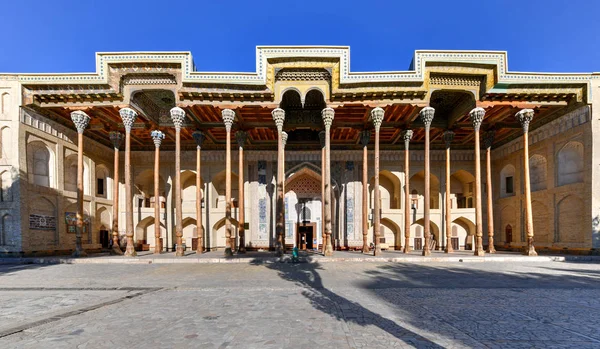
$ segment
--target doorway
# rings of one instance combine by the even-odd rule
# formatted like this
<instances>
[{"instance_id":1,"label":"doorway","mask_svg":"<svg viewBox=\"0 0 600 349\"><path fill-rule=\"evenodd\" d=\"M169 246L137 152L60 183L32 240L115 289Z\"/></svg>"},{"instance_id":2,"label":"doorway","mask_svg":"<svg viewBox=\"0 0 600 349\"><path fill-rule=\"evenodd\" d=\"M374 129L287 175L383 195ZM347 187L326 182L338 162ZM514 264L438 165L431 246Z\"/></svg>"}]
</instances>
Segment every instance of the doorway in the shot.
<instances>
[{"instance_id":1,"label":"doorway","mask_svg":"<svg viewBox=\"0 0 600 349\"><path fill-rule=\"evenodd\" d=\"M505 229L506 243L508 245L510 245L512 242L512 229L511 225L507 225Z\"/></svg>"},{"instance_id":2,"label":"doorway","mask_svg":"<svg viewBox=\"0 0 600 349\"><path fill-rule=\"evenodd\" d=\"M100 242L102 246L103 249L107 249L109 246L109 238L108 231L106 230L101 230L99 231L100 237Z\"/></svg>"},{"instance_id":3,"label":"doorway","mask_svg":"<svg viewBox=\"0 0 600 349\"><path fill-rule=\"evenodd\" d=\"M299 250L313 250L316 246L316 223L297 223L296 245Z\"/></svg>"}]
</instances>

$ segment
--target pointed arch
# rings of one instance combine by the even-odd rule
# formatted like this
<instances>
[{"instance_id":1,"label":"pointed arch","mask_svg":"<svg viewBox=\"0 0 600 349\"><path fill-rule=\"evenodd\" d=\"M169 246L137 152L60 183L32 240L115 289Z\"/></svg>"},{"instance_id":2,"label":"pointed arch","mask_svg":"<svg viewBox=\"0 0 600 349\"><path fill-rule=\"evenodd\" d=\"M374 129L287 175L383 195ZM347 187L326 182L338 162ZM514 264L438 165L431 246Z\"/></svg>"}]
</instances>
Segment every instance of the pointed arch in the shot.
<instances>
[{"instance_id":1,"label":"pointed arch","mask_svg":"<svg viewBox=\"0 0 600 349\"><path fill-rule=\"evenodd\" d=\"M379 174L379 180L381 204L381 209L400 209L400 194L401 186L400 179L393 173L387 170L382 170ZM374 207L374 182L375 178L373 175L369 182L369 190L371 207Z\"/></svg>"},{"instance_id":2,"label":"pointed arch","mask_svg":"<svg viewBox=\"0 0 600 349\"><path fill-rule=\"evenodd\" d=\"M38 140L32 140L27 145L27 163L29 182L36 185L48 187L55 187L55 171L56 167L55 163L55 153L45 142Z\"/></svg>"},{"instance_id":3,"label":"pointed arch","mask_svg":"<svg viewBox=\"0 0 600 349\"><path fill-rule=\"evenodd\" d=\"M470 172L462 169L453 173L450 178L450 187L452 206L454 208L474 208L474 197L473 190L474 186L475 178Z\"/></svg>"},{"instance_id":4,"label":"pointed arch","mask_svg":"<svg viewBox=\"0 0 600 349\"><path fill-rule=\"evenodd\" d=\"M211 208L215 208L225 210L226 186L226 171L222 170L213 176L211 181L212 187L211 204ZM235 208L238 196L238 176L236 172L232 171L231 174L231 198Z\"/></svg>"},{"instance_id":5,"label":"pointed arch","mask_svg":"<svg viewBox=\"0 0 600 349\"><path fill-rule=\"evenodd\" d=\"M511 164L506 164L502 169L500 173L500 180L501 178L500 187L501 190L500 195L502 197L515 196L515 190L514 186L515 180L515 167Z\"/></svg>"},{"instance_id":6,"label":"pointed arch","mask_svg":"<svg viewBox=\"0 0 600 349\"><path fill-rule=\"evenodd\" d=\"M135 235L134 240L136 243L141 240L150 245L151 247L154 246L154 216L149 216L138 222L135 229ZM166 228L164 223L161 219L160 225L161 229L161 237L166 238Z\"/></svg>"},{"instance_id":7,"label":"pointed arch","mask_svg":"<svg viewBox=\"0 0 600 349\"><path fill-rule=\"evenodd\" d=\"M409 180L410 188L417 191L418 195L417 195L419 203L418 207L420 208L423 207L424 194L425 190L424 179L424 170L414 174ZM434 174L430 174L430 209L439 209L439 204L440 182L438 178Z\"/></svg>"},{"instance_id":8,"label":"pointed arch","mask_svg":"<svg viewBox=\"0 0 600 349\"><path fill-rule=\"evenodd\" d=\"M0 224L0 246L13 245L14 234L14 230L12 228L12 216L6 212L2 217Z\"/></svg>"},{"instance_id":9,"label":"pointed arch","mask_svg":"<svg viewBox=\"0 0 600 349\"><path fill-rule=\"evenodd\" d=\"M392 249L398 249L401 245L402 238L401 229L394 221L388 218L381 218L381 224L383 229L381 229L381 237L385 238L385 243Z\"/></svg>"},{"instance_id":10,"label":"pointed arch","mask_svg":"<svg viewBox=\"0 0 600 349\"><path fill-rule=\"evenodd\" d=\"M213 225L211 233L211 237L210 241L211 245L210 248L214 249L215 248L220 248L218 249L224 248L226 244L225 237L225 217L223 217ZM237 234L238 221L232 217L230 220L232 228L232 233Z\"/></svg>"},{"instance_id":11,"label":"pointed arch","mask_svg":"<svg viewBox=\"0 0 600 349\"><path fill-rule=\"evenodd\" d=\"M12 155L12 135L11 130L9 126L5 126L0 129L0 158L7 159L11 157Z\"/></svg>"},{"instance_id":12,"label":"pointed arch","mask_svg":"<svg viewBox=\"0 0 600 349\"><path fill-rule=\"evenodd\" d=\"M411 226L411 235L418 239L417 234L417 228L420 227L421 236L424 240L424 218L421 218L413 223ZM431 219L430 221L430 232L432 235L432 240L433 238L436 242L436 248L439 248L440 236L439 228Z\"/></svg>"}]
</instances>

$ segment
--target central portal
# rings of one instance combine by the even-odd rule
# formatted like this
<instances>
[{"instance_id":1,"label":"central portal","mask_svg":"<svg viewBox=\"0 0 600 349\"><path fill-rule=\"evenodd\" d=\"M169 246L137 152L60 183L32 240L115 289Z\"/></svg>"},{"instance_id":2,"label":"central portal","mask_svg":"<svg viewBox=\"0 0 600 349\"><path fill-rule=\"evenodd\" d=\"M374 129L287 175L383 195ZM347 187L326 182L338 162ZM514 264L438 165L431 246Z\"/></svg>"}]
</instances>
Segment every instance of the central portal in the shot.
<instances>
[{"instance_id":1,"label":"central portal","mask_svg":"<svg viewBox=\"0 0 600 349\"><path fill-rule=\"evenodd\" d=\"M297 223L296 246L301 250L313 250L316 246L316 223Z\"/></svg>"}]
</instances>

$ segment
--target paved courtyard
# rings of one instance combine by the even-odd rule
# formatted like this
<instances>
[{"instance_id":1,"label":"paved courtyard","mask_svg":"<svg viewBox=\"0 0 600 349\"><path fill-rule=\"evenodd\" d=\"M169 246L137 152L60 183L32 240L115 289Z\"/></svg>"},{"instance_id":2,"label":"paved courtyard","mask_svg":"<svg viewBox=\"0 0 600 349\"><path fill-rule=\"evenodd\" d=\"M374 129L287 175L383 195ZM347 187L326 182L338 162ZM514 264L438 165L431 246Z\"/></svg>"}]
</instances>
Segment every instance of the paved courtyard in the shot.
<instances>
[{"instance_id":1,"label":"paved courtyard","mask_svg":"<svg viewBox=\"0 0 600 349\"><path fill-rule=\"evenodd\" d=\"M394 263L314 262L309 263L121 264L73 264L0 265L0 348L377 348L600 348L600 263L589 262L469 263Z\"/></svg>"}]
</instances>

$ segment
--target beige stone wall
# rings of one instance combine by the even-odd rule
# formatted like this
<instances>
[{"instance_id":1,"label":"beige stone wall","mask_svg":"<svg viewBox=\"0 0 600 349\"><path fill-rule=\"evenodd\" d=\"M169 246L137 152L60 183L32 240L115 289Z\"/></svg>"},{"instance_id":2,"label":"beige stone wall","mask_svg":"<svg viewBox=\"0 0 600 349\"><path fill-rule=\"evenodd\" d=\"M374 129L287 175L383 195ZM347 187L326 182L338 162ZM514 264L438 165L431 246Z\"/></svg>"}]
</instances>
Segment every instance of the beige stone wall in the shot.
<instances>
[{"instance_id":1,"label":"beige stone wall","mask_svg":"<svg viewBox=\"0 0 600 349\"><path fill-rule=\"evenodd\" d=\"M28 110L22 109L19 114L18 145L20 155L19 160L21 183L20 199L22 212L21 220L22 251L29 254L43 253L68 252L75 247L75 234L67 232L67 225L65 219L65 212L75 212L76 193L64 185L77 180L72 178L73 174L69 169L65 169L66 158L77 153L76 132L56 123ZM84 150L85 173L84 178L84 214L89 217L89 231L83 235L83 248L90 250L101 249L99 231L101 226L110 231L112 211L112 191L107 187L107 198L96 195L96 168L101 166L107 170L112 179L112 150L85 137ZM37 147L45 147L50 155L49 179L46 183L36 182L31 170L35 164L35 155L33 150ZM55 229L32 229L30 222L30 215L41 215L47 217L53 217L56 221Z\"/></svg>"},{"instance_id":2,"label":"beige stone wall","mask_svg":"<svg viewBox=\"0 0 600 349\"><path fill-rule=\"evenodd\" d=\"M591 79L592 111L591 123L590 127L593 138L590 145L591 159L591 204L587 212L591 212L592 246L598 250L600 247L600 73L594 73L595 79Z\"/></svg>"},{"instance_id":3,"label":"beige stone wall","mask_svg":"<svg viewBox=\"0 0 600 349\"><path fill-rule=\"evenodd\" d=\"M21 102L20 85L14 76L0 76L0 191L0 254L18 252L22 249L21 228L19 219L20 213L20 189L18 179L20 175L19 164L19 150L16 144L18 143L17 134L19 115L19 106Z\"/></svg>"},{"instance_id":4,"label":"beige stone wall","mask_svg":"<svg viewBox=\"0 0 600 349\"><path fill-rule=\"evenodd\" d=\"M592 144L593 139L590 108L586 106L570 112L543 126L530 132L530 147L529 151L530 177L532 188L532 206L535 244L536 248L559 249L588 249L592 247L592 217L589 213L591 208L592 164ZM523 138L519 138L493 150L493 173L495 205L494 209L496 230L495 238L499 245L507 245L506 231L509 224L512 231L512 247L525 246L524 231L525 224L523 212L525 208L523 188L523 152L522 148ZM514 167L514 194L506 194L504 188L505 174L511 172Z\"/></svg>"}]
</instances>

